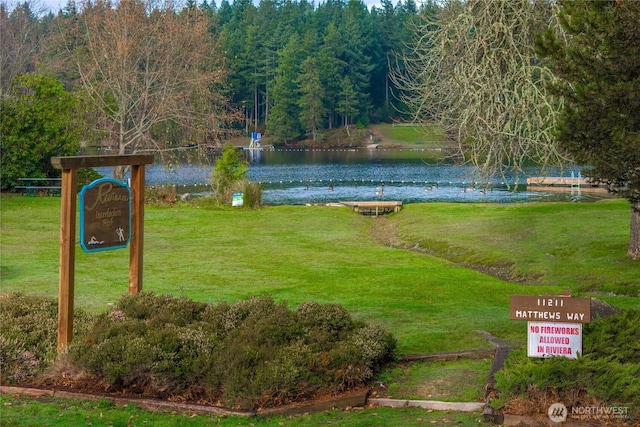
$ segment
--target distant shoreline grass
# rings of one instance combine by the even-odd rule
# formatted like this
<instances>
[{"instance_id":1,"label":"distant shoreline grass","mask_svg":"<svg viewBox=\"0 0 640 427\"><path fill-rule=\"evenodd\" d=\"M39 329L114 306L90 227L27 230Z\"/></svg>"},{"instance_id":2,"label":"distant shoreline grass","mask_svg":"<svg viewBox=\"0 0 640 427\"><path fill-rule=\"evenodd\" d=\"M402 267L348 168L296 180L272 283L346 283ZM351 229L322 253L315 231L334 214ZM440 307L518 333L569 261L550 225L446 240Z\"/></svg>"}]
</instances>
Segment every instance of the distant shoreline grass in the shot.
<instances>
[{"instance_id":1,"label":"distant shoreline grass","mask_svg":"<svg viewBox=\"0 0 640 427\"><path fill-rule=\"evenodd\" d=\"M427 245L431 241L445 242L449 248L463 247L473 262L508 262L525 275L539 278L539 284L514 284L462 266L455 259L385 246L371 235L372 218L358 215L343 207L271 206L258 210L234 210L182 204L169 207L146 207L145 225L144 289L160 294L182 295L199 301L234 301L256 295L269 295L294 307L307 300L340 303L357 317L386 326L398 338L400 354L409 354L492 348L476 330L484 330L515 345L526 341L525 324L507 318L510 294L556 294L570 289L575 295L601 290L598 296L617 307L640 307L640 298L628 296L611 296L611 290L638 286L640 263L626 260L623 251L628 239L628 208L622 200L586 204L412 204L387 219L397 227L397 235L405 242ZM2 291L18 290L57 298L60 199L2 196ZM103 311L128 289L128 249L87 254L77 249L75 305L93 311Z\"/></svg>"},{"instance_id":2,"label":"distant shoreline grass","mask_svg":"<svg viewBox=\"0 0 640 427\"><path fill-rule=\"evenodd\" d=\"M384 124L370 125L374 132L378 132L382 137L382 143L392 143L414 146L438 148L443 148L444 140L444 134L441 128L436 125L408 124L395 125L383 123Z\"/></svg>"}]
</instances>

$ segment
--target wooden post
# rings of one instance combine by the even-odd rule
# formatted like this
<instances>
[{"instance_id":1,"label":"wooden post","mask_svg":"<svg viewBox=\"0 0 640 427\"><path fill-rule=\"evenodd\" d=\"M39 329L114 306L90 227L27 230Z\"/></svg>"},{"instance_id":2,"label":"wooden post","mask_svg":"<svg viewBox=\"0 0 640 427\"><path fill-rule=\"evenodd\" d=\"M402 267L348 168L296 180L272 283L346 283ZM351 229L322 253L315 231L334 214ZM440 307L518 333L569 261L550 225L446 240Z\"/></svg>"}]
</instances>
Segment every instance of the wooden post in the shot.
<instances>
[{"instance_id":1,"label":"wooden post","mask_svg":"<svg viewBox=\"0 0 640 427\"><path fill-rule=\"evenodd\" d=\"M129 266L129 295L135 295L142 291L143 277L143 258L144 216L144 173L145 169L144 165L133 165L131 171L132 214L131 219L130 261Z\"/></svg>"},{"instance_id":2,"label":"wooden post","mask_svg":"<svg viewBox=\"0 0 640 427\"><path fill-rule=\"evenodd\" d=\"M86 156L52 157L51 162L54 167L62 170L60 238L60 257L58 326L58 352L63 351L73 339L73 321L74 299L76 220L77 198L77 169L81 168L104 167L132 165L131 187L132 195L132 211L131 215L132 235L130 240L129 285L129 294L136 294L142 290L143 250L144 194L144 165L153 163L153 155L116 155L114 156Z\"/></svg>"},{"instance_id":3,"label":"wooden post","mask_svg":"<svg viewBox=\"0 0 640 427\"><path fill-rule=\"evenodd\" d=\"M61 194L60 243L59 278L58 336L57 348L59 352L72 341L73 332L74 290L75 258L76 212L77 169L63 169L62 173Z\"/></svg>"}]
</instances>

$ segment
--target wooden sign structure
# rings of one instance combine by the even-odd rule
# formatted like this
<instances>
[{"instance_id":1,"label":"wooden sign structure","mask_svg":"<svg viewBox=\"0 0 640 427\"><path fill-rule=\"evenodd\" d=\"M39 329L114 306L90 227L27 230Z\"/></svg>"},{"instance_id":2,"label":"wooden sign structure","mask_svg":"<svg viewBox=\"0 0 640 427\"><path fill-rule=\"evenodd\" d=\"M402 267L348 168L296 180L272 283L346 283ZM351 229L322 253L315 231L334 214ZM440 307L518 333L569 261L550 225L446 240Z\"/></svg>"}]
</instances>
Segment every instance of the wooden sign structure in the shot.
<instances>
[{"instance_id":1,"label":"wooden sign structure","mask_svg":"<svg viewBox=\"0 0 640 427\"><path fill-rule=\"evenodd\" d=\"M80 245L85 252L91 252L125 248L130 240L131 216L131 192L126 182L110 178L101 178L83 187L80 193Z\"/></svg>"},{"instance_id":2,"label":"wooden sign structure","mask_svg":"<svg viewBox=\"0 0 640 427\"><path fill-rule=\"evenodd\" d=\"M544 358L559 356L577 359L578 353L582 353L582 323L591 323L591 299L566 296L560 296L510 295L510 319L515 320L528 320L528 338L527 342L528 356Z\"/></svg>"},{"instance_id":3,"label":"wooden sign structure","mask_svg":"<svg viewBox=\"0 0 640 427\"><path fill-rule=\"evenodd\" d=\"M591 323L591 298L552 296L518 295L511 295L510 300L510 320L517 320L540 321L564 322Z\"/></svg>"},{"instance_id":4,"label":"wooden sign structure","mask_svg":"<svg viewBox=\"0 0 640 427\"><path fill-rule=\"evenodd\" d=\"M131 214L129 276L129 294L137 294L142 290L143 276L143 233L144 211L144 177L145 165L153 163L153 155L115 155L111 156L84 156L52 157L51 162L53 167L62 170L61 199L60 237L59 305L58 312L58 351L62 350L72 341L73 331L76 223L77 195L77 169L82 168L126 166L131 166Z\"/></svg>"}]
</instances>

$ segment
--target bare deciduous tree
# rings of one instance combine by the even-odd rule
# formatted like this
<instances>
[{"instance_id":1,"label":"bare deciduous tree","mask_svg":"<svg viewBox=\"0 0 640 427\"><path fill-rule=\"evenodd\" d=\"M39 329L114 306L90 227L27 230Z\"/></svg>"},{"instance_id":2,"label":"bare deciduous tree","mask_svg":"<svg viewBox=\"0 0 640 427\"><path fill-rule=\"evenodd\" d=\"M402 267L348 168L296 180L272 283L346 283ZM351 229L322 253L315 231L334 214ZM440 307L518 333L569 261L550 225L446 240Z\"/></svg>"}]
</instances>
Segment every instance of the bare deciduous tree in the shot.
<instances>
[{"instance_id":1,"label":"bare deciduous tree","mask_svg":"<svg viewBox=\"0 0 640 427\"><path fill-rule=\"evenodd\" d=\"M9 94L13 79L19 74L34 71L38 54L40 49L41 30L39 27L38 16L44 13L44 8L40 0L29 0L13 5L7 1L3 0L0 3L0 98Z\"/></svg>"},{"instance_id":2,"label":"bare deciduous tree","mask_svg":"<svg viewBox=\"0 0 640 427\"><path fill-rule=\"evenodd\" d=\"M483 179L510 171L521 172L524 165L533 163L544 166L561 165L567 159L554 142L552 131L560 106L560 101L549 96L544 83L554 77L536 58L534 47L535 34L550 26L557 27L553 2L542 0L471 0L467 1L447 1L435 16L425 16L415 29L415 37L410 53L403 58L406 71L394 75L395 82L402 90L402 98L417 121L439 123L458 144L460 153L465 161L477 167Z\"/></svg>"},{"instance_id":3,"label":"bare deciduous tree","mask_svg":"<svg viewBox=\"0 0 640 427\"><path fill-rule=\"evenodd\" d=\"M107 141L120 154L147 151L163 153L179 148L217 140L215 133L223 131L233 116L226 108L226 101L216 88L224 82L227 74L221 50L211 35L209 18L195 7L188 7L178 11L177 5L169 0L122 0L115 5L107 0L82 3L80 16L65 33L67 48L83 88L98 114L98 126L104 133ZM116 171L116 177L123 172Z\"/></svg>"}]
</instances>

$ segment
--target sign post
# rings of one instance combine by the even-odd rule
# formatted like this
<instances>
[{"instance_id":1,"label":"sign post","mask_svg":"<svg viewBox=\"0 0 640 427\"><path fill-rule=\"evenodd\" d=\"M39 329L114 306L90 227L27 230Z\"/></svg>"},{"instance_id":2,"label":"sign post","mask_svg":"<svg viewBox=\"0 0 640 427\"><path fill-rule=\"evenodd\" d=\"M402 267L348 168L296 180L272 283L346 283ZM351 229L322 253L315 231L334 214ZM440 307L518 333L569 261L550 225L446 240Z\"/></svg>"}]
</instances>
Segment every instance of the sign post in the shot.
<instances>
[{"instance_id":1,"label":"sign post","mask_svg":"<svg viewBox=\"0 0 640 427\"><path fill-rule=\"evenodd\" d=\"M577 354L582 352L582 323L591 323L591 299L565 296L548 296L512 295L510 299L510 319L515 320L528 320L528 356L544 358L556 356L571 358L577 358Z\"/></svg>"},{"instance_id":2,"label":"sign post","mask_svg":"<svg viewBox=\"0 0 640 427\"><path fill-rule=\"evenodd\" d=\"M60 264L59 287L58 330L58 351L62 351L73 339L73 330L74 290L76 223L77 193L77 168L107 167L127 165L131 165L131 187L130 192L131 210L130 231L129 294L138 294L142 289L142 273L144 198L144 176L145 164L153 164L153 155L117 155L115 156L86 156L52 157L51 162L53 167L62 170L60 233Z\"/></svg>"}]
</instances>

